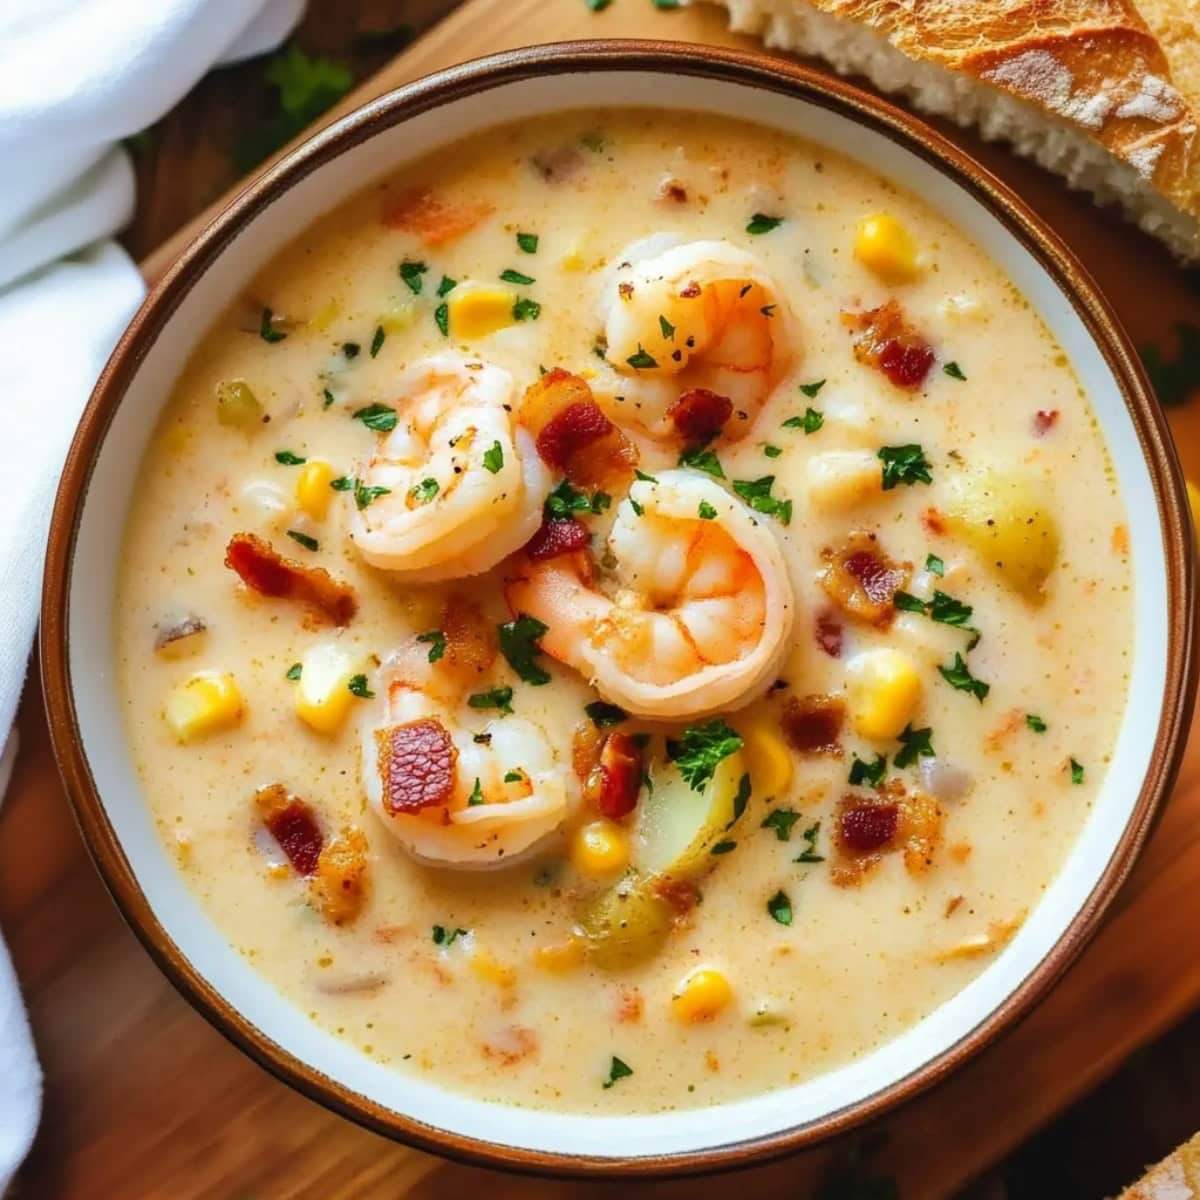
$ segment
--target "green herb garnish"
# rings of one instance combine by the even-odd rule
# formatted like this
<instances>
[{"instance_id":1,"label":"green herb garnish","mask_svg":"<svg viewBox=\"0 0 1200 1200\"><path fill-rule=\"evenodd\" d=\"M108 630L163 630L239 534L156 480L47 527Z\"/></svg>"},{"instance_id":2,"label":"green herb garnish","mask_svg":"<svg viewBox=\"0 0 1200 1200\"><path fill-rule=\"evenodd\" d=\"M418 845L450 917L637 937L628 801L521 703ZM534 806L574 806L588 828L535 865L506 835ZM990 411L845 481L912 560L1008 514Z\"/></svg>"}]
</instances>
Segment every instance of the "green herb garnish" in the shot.
<instances>
[{"instance_id":1,"label":"green herb garnish","mask_svg":"<svg viewBox=\"0 0 1200 1200\"><path fill-rule=\"evenodd\" d=\"M605 728L620 724L628 719L628 714L618 706L604 701L596 700L585 705L584 711L597 728Z\"/></svg>"},{"instance_id":2,"label":"green herb garnish","mask_svg":"<svg viewBox=\"0 0 1200 1200\"><path fill-rule=\"evenodd\" d=\"M408 495L417 503L423 505L432 501L439 491L439 483L431 477L426 477L411 489Z\"/></svg>"},{"instance_id":3,"label":"green herb garnish","mask_svg":"<svg viewBox=\"0 0 1200 1200\"><path fill-rule=\"evenodd\" d=\"M791 902L786 893L781 889L766 902L766 908L769 915L778 923L784 926L791 926L793 919L793 912Z\"/></svg>"},{"instance_id":4,"label":"green herb garnish","mask_svg":"<svg viewBox=\"0 0 1200 1200\"><path fill-rule=\"evenodd\" d=\"M263 340L269 343L276 343L285 339L287 335L285 331L274 329L273 324L273 311L268 307L262 309L260 328L260 335Z\"/></svg>"},{"instance_id":5,"label":"green herb garnish","mask_svg":"<svg viewBox=\"0 0 1200 1200\"><path fill-rule=\"evenodd\" d=\"M779 457L782 453L782 449L774 445L768 444L763 447L764 455L773 459Z\"/></svg>"},{"instance_id":6,"label":"green herb garnish","mask_svg":"<svg viewBox=\"0 0 1200 1200\"><path fill-rule=\"evenodd\" d=\"M614 1055L611 1060L608 1078L602 1085L604 1089L609 1089L620 1079L631 1076L634 1072L626 1063Z\"/></svg>"},{"instance_id":7,"label":"green herb garnish","mask_svg":"<svg viewBox=\"0 0 1200 1200\"><path fill-rule=\"evenodd\" d=\"M776 477L771 475L751 481L734 480L732 484L734 492L756 511L768 515L775 515L785 527L790 523L792 512L792 501L772 497L771 492Z\"/></svg>"},{"instance_id":8,"label":"green herb garnish","mask_svg":"<svg viewBox=\"0 0 1200 1200\"><path fill-rule=\"evenodd\" d=\"M1027 713L1025 719L1028 728L1034 732L1040 734L1046 732L1048 727L1045 721L1041 717L1031 713Z\"/></svg>"},{"instance_id":9,"label":"green herb garnish","mask_svg":"<svg viewBox=\"0 0 1200 1200\"><path fill-rule=\"evenodd\" d=\"M285 678L291 681L297 681L301 678L302 672L302 665L299 661L290 666L286 673Z\"/></svg>"},{"instance_id":10,"label":"green herb garnish","mask_svg":"<svg viewBox=\"0 0 1200 1200\"><path fill-rule=\"evenodd\" d=\"M944 577L944 563L942 559L934 554L930 553L927 557L925 565L927 571L939 577Z\"/></svg>"},{"instance_id":11,"label":"green herb garnish","mask_svg":"<svg viewBox=\"0 0 1200 1200\"><path fill-rule=\"evenodd\" d=\"M769 828L774 830L777 840L781 842L789 841L792 828L800 819L800 814L790 809L773 809L760 824L760 828Z\"/></svg>"},{"instance_id":12,"label":"green herb garnish","mask_svg":"<svg viewBox=\"0 0 1200 1200\"><path fill-rule=\"evenodd\" d=\"M798 428L803 430L806 436L816 432L823 426L824 418L822 413L809 406L803 415L789 418L783 422L783 428Z\"/></svg>"},{"instance_id":13,"label":"green herb garnish","mask_svg":"<svg viewBox=\"0 0 1200 1200\"><path fill-rule=\"evenodd\" d=\"M430 645L428 653L428 663L435 663L443 658L447 647L447 638L442 630L435 630L417 635L416 642Z\"/></svg>"},{"instance_id":14,"label":"green herb garnish","mask_svg":"<svg viewBox=\"0 0 1200 1200\"><path fill-rule=\"evenodd\" d=\"M399 275L408 288L415 294L420 294L423 286L422 276L429 270L425 262L406 260L399 265Z\"/></svg>"},{"instance_id":15,"label":"green herb garnish","mask_svg":"<svg viewBox=\"0 0 1200 1200\"><path fill-rule=\"evenodd\" d=\"M698 508L698 515L700 519L707 520L711 520L717 518L717 509L706 500L700 500Z\"/></svg>"},{"instance_id":16,"label":"green herb garnish","mask_svg":"<svg viewBox=\"0 0 1200 1200\"><path fill-rule=\"evenodd\" d=\"M662 335L665 340L674 340L675 328L661 313L658 318Z\"/></svg>"},{"instance_id":17,"label":"green herb garnish","mask_svg":"<svg viewBox=\"0 0 1200 1200\"><path fill-rule=\"evenodd\" d=\"M361 421L368 428L374 431L384 433L390 432L395 429L398 419L394 408L377 402L353 412L353 418Z\"/></svg>"},{"instance_id":18,"label":"green herb garnish","mask_svg":"<svg viewBox=\"0 0 1200 1200\"><path fill-rule=\"evenodd\" d=\"M355 342L344 342L341 347L342 354L348 360L352 360L356 358L360 352L361 348L359 344Z\"/></svg>"},{"instance_id":19,"label":"green herb garnish","mask_svg":"<svg viewBox=\"0 0 1200 1200\"><path fill-rule=\"evenodd\" d=\"M520 614L516 619L498 626L499 647L505 658L521 680L534 686L544 685L550 681L551 675L534 661L542 652L537 642L549 629L544 623L526 614Z\"/></svg>"},{"instance_id":20,"label":"green herb garnish","mask_svg":"<svg viewBox=\"0 0 1200 1200\"><path fill-rule=\"evenodd\" d=\"M626 359L627 364L635 369L653 369L658 366L657 361L639 344L636 353Z\"/></svg>"},{"instance_id":21,"label":"green herb garnish","mask_svg":"<svg viewBox=\"0 0 1200 1200\"><path fill-rule=\"evenodd\" d=\"M519 249L525 253L530 254L534 254L537 252L539 240L538 235L520 232L516 233L516 242Z\"/></svg>"},{"instance_id":22,"label":"green herb garnish","mask_svg":"<svg viewBox=\"0 0 1200 1200\"><path fill-rule=\"evenodd\" d=\"M806 845L805 850L792 862L801 863L817 863L825 861L824 856L816 854L816 842L820 828L819 820L802 832L802 837Z\"/></svg>"},{"instance_id":23,"label":"green herb garnish","mask_svg":"<svg viewBox=\"0 0 1200 1200\"><path fill-rule=\"evenodd\" d=\"M513 694L513 688L508 686L490 688L486 691L472 694L468 698L469 707L477 709L497 708L504 714L512 713L511 701Z\"/></svg>"},{"instance_id":24,"label":"green herb garnish","mask_svg":"<svg viewBox=\"0 0 1200 1200\"><path fill-rule=\"evenodd\" d=\"M299 465L303 464L307 461L305 457L299 456L287 450L276 451L274 456L276 461L283 465Z\"/></svg>"},{"instance_id":25,"label":"green herb garnish","mask_svg":"<svg viewBox=\"0 0 1200 1200\"><path fill-rule=\"evenodd\" d=\"M680 456L678 462L679 466L690 467L703 471L716 478L721 479L726 478L717 454L713 451L708 449L685 450Z\"/></svg>"},{"instance_id":26,"label":"green herb garnish","mask_svg":"<svg viewBox=\"0 0 1200 1200\"><path fill-rule=\"evenodd\" d=\"M498 276L502 281L524 286L530 285L536 282L534 278L512 269L506 269Z\"/></svg>"},{"instance_id":27,"label":"green herb garnish","mask_svg":"<svg viewBox=\"0 0 1200 1200\"><path fill-rule=\"evenodd\" d=\"M318 540L298 530L288 529L287 536L291 538L309 551L315 551L319 549L319 545Z\"/></svg>"},{"instance_id":28,"label":"green herb garnish","mask_svg":"<svg viewBox=\"0 0 1200 1200\"><path fill-rule=\"evenodd\" d=\"M657 478L635 467L634 473L637 480L653 484L657 484L658 482Z\"/></svg>"},{"instance_id":29,"label":"green herb garnish","mask_svg":"<svg viewBox=\"0 0 1200 1200\"><path fill-rule=\"evenodd\" d=\"M475 806L484 804L484 798L479 777L475 777L473 789L468 798L468 806Z\"/></svg>"},{"instance_id":30,"label":"green herb garnish","mask_svg":"<svg viewBox=\"0 0 1200 1200\"><path fill-rule=\"evenodd\" d=\"M709 853L714 856L720 856L728 853L736 848L738 842L731 840L722 840L713 845Z\"/></svg>"},{"instance_id":31,"label":"green herb garnish","mask_svg":"<svg viewBox=\"0 0 1200 1200\"><path fill-rule=\"evenodd\" d=\"M955 361L951 361L944 364L943 369L944 374L958 381L966 381L966 377L958 363Z\"/></svg>"},{"instance_id":32,"label":"green herb garnish","mask_svg":"<svg viewBox=\"0 0 1200 1200\"><path fill-rule=\"evenodd\" d=\"M739 750L743 743L742 738L719 717L704 724L689 726L682 733L675 761L682 777L694 791L702 791L711 779L718 764L725 758Z\"/></svg>"},{"instance_id":33,"label":"green herb garnish","mask_svg":"<svg viewBox=\"0 0 1200 1200\"><path fill-rule=\"evenodd\" d=\"M905 768L915 763L922 757L935 757L935 751L932 745L932 729L928 728L914 730L910 722L898 736L902 747L893 755L893 765L898 768Z\"/></svg>"},{"instance_id":34,"label":"green herb garnish","mask_svg":"<svg viewBox=\"0 0 1200 1200\"><path fill-rule=\"evenodd\" d=\"M351 677L347 685L349 691L358 698L366 699L370 699L374 698L374 692L370 690L366 675L360 673Z\"/></svg>"},{"instance_id":35,"label":"green herb garnish","mask_svg":"<svg viewBox=\"0 0 1200 1200\"><path fill-rule=\"evenodd\" d=\"M386 339L386 332L381 324L376 327L369 350L370 357L375 358L378 354Z\"/></svg>"},{"instance_id":36,"label":"green herb garnish","mask_svg":"<svg viewBox=\"0 0 1200 1200\"><path fill-rule=\"evenodd\" d=\"M355 481L354 492L356 507L359 511L365 510L374 500L384 495L391 493L391 489L383 486L366 486L360 481Z\"/></svg>"},{"instance_id":37,"label":"green herb garnish","mask_svg":"<svg viewBox=\"0 0 1200 1200\"><path fill-rule=\"evenodd\" d=\"M971 674L965 661L960 653L956 653L954 661L951 665L942 665L938 667L939 672L954 688L972 693L981 703L990 691L990 685L976 678Z\"/></svg>"},{"instance_id":38,"label":"green herb garnish","mask_svg":"<svg viewBox=\"0 0 1200 1200\"><path fill-rule=\"evenodd\" d=\"M783 222L783 218L770 216L760 213L755 213L746 227L746 233L753 235L762 235L775 229Z\"/></svg>"},{"instance_id":39,"label":"green herb garnish","mask_svg":"<svg viewBox=\"0 0 1200 1200\"><path fill-rule=\"evenodd\" d=\"M1069 761L1070 763L1070 771L1072 784L1078 785L1084 783L1084 767L1072 756Z\"/></svg>"},{"instance_id":40,"label":"green herb garnish","mask_svg":"<svg viewBox=\"0 0 1200 1200\"><path fill-rule=\"evenodd\" d=\"M491 447L483 453L483 466L489 473L496 474L501 470L504 464L503 447L497 439Z\"/></svg>"},{"instance_id":41,"label":"green herb garnish","mask_svg":"<svg viewBox=\"0 0 1200 1200\"><path fill-rule=\"evenodd\" d=\"M537 302L528 298L520 298L514 304L512 310L513 319L517 321L536 320L540 317L541 305Z\"/></svg>"},{"instance_id":42,"label":"green herb garnish","mask_svg":"<svg viewBox=\"0 0 1200 1200\"><path fill-rule=\"evenodd\" d=\"M469 931L460 927L449 930L440 925L433 925L432 930L432 941L439 946L450 946L457 938L467 936Z\"/></svg>"},{"instance_id":43,"label":"green herb garnish","mask_svg":"<svg viewBox=\"0 0 1200 1200\"><path fill-rule=\"evenodd\" d=\"M918 443L891 447L881 447L877 454L882 463L882 487L884 491L891 490L899 484L911 486L918 482L931 484L930 463L925 459L922 447Z\"/></svg>"},{"instance_id":44,"label":"green herb garnish","mask_svg":"<svg viewBox=\"0 0 1200 1200\"><path fill-rule=\"evenodd\" d=\"M879 755L871 762L864 761L855 754L848 776L849 783L853 786L869 785L877 788L882 781L887 767L887 760L885 755Z\"/></svg>"},{"instance_id":45,"label":"green herb garnish","mask_svg":"<svg viewBox=\"0 0 1200 1200\"><path fill-rule=\"evenodd\" d=\"M815 398L825 385L827 379L822 379L805 384L799 385L799 390L808 398Z\"/></svg>"},{"instance_id":46,"label":"green herb garnish","mask_svg":"<svg viewBox=\"0 0 1200 1200\"><path fill-rule=\"evenodd\" d=\"M435 308L434 315L435 323L443 336L449 337L449 312L447 303L442 303Z\"/></svg>"}]
</instances>

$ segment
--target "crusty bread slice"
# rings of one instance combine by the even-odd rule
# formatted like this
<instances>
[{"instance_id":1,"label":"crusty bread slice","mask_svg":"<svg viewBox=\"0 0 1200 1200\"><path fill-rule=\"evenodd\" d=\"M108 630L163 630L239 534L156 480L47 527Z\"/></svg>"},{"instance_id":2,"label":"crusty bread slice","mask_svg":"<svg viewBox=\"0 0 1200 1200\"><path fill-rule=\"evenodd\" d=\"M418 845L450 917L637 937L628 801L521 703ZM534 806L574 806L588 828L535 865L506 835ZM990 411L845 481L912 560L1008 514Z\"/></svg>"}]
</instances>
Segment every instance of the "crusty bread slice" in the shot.
<instances>
[{"instance_id":1,"label":"crusty bread slice","mask_svg":"<svg viewBox=\"0 0 1200 1200\"><path fill-rule=\"evenodd\" d=\"M840 73L864 75L883 91L903 95L919 108L979 127L985 139L1002 139L1103 202L1118 202L1132 219L1186 260L1200 260L1200 15L1196 0L1016 0L714 0L729 9L732 28L761 35L768 45L825 59Z\"/></svg>"},{"instance_id":2,"label":"crusty bread slice","mask_svg":"<svg viewBox=\"0 0 1200 1200\"><path fill-rule=\"evenodd\" d=\"M1121 1195L1120 1200L1200 1200L1200 1134L1197 1134L1165 1159L1149 1170L1145 1176Z\"/></svg>"}]
</instances>

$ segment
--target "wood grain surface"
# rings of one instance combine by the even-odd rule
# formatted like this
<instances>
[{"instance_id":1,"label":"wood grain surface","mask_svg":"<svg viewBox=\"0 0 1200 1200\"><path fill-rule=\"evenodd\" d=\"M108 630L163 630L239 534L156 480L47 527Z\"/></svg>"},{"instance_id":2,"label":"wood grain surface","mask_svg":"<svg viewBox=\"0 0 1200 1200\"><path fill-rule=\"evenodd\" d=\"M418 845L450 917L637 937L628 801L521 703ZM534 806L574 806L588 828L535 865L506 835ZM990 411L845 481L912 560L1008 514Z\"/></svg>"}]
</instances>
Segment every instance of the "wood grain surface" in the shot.
<instances>
[{"instance_id":1,"label":"wood grain surface","mask_svg":"<svg viewBox=\"0 0 1200 1200\"><path fill-rule=\"evenodd\" d=\"M849 1151L846 1142L725 1178L645 1186L534 1181L456 1165L388 1142L320 1109L274 1080L229 1045L178 997L120 921L81 845L51 759L36 679L32 677L19 720L22 744L14 782L0 819L0 920L22 980L47 1078L46 1108L39 1138L13 1194L54 1200L142 1198L249 1200L301 1197L426 1200L489 1194L489 1200L713 1195L736 1189L741 1200L818 1195L820 1182ZM1175 793L1155 836L1101 933L1047 1000L1019 1027L947 1081L883 1120L868 1133L876 1169L894 1177L904 1200L949 1196L1114 1069L1125 1056L1178 1020L1200 1002L1200 905L1200 740L1194 736ZM1067 239L1112 298L1137 343L1170 345L1175 322L1200 320L1196 281L1151 242L1036 169L951 127L941 127L1026 197ZM588 36L652 36L738 45L715 9L658 11L646 0L619 0L597 15L580 0L471 0L383 69L331 116L408 79L489 51L527 43ZM1200 478L1200 402L1171 413L1187 473ZM185 193L189 147L184 140L165 157L174 169L155 193L157 212ZM195 224L144 261L151 280L164 270Z\"/></svg>"}]
</instances>

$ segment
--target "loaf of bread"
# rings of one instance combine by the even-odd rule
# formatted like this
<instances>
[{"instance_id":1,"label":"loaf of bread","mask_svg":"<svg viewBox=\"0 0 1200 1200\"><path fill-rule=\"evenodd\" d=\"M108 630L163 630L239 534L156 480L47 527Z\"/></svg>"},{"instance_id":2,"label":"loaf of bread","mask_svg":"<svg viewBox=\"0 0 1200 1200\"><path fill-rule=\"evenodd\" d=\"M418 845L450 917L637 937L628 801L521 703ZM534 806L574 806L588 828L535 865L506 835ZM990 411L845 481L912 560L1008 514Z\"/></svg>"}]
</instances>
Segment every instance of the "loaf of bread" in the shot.
<instances>
[{"instance_id":1,"label":"loaf of bread","mask_svg":"<svg viewBox=\"0 0 1200 1200\"><path fill-rule=\"evenodd\" d=\"M1144 1177L1121 1195L1120 1200L1200 1200L1200 1135L1199 1133L1165 1159L1149 1170Z\"/></svg>"},{"instance_id":2,"label":"loaf of bread","mask_svg":"<svg viewBox=\"0 0 1200 1200\"><path fill-rule=\"evenodd\" d=\"M759 35L771 46L822 58L840 73L864 75L883 91L903 95L920 109L977 126L986 139L1002 139L1102 202L1118 202L1132 219L1186 260L1200 260L1200 11L1195 0L715 0L729 9L732 27Z\"/></svg>"}]
</instances>

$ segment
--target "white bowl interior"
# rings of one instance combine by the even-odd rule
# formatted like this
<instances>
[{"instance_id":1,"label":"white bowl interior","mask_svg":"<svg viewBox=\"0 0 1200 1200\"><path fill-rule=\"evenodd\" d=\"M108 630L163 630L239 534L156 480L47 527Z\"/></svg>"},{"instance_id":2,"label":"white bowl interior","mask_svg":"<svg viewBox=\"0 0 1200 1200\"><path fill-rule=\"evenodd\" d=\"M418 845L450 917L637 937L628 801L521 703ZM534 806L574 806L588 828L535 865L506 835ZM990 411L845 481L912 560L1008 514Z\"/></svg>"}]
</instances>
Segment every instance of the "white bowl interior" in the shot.
<instances>
[{"instance_id":1,"label":"white bowl interior","mask_svg":"<svg viewBox=\"0 0 1200 1200\"><path fill-rule=\"evenodd\" d=\"M69 580L69 664L84 750L107 814L148 902L180 952L217 992L288 1054L378 1104L459 1136L542 1152L624 1159L707 1150L784 1131L852 1104L907 1076L958 1042L1007 999L1054 946L1103 873L1135 805L1156 735L1167 668L1166 552L1149 471L1116 380L1068 299L1016 238L956 181L888 138L818 105L745 85L642 71L542 76L458 99L380 133L317 169L257 214L184 298L132 381L100 451L85 502ZM753 120L833 147L921 195L975 239L1007 272L1043 317L1075 366L1108 437L1129 520L1136 591L1136 642L1129 704L1103 789L1064 868L1015 938L973 983L893 1042L831 1073L794 1087L711 1108L651 1116L587 1117L525 1110L469 1099L383 1067L314 1025L231 949L187 888L159 840L131 760L118 705L114 704L114 605L124 517L131 503L135 473L163 402L196 342L247 279L309 223L359 187L446 142L492 124L563 109L616 103L707 111Z\"/></svg>"}]
</instances>

